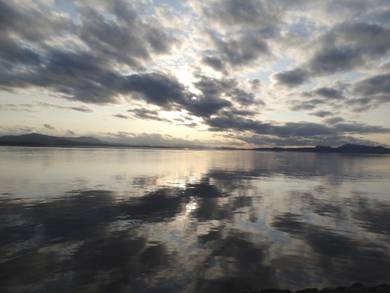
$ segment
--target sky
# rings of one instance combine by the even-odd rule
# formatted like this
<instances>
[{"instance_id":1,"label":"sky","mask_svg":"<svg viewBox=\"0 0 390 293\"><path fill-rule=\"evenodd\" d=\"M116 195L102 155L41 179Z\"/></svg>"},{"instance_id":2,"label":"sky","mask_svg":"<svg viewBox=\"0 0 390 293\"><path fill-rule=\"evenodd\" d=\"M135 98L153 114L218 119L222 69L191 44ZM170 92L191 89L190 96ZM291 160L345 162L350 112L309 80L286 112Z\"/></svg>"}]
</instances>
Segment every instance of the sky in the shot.
<instances>
[{"instance_id":1,"label":"sky","mask_svg":"<svg viewBox=\"0 0 390 293\"><path fill-rule=\"evenodd\" d=\"M65 136L92 136L114 142L157 145L203 145L240 147L267 146L285 146L340 145L344 143L356 143L390 145L390 0L132 0L0 0L0 135L34 132Z\"/></svg>"}]
</instances>

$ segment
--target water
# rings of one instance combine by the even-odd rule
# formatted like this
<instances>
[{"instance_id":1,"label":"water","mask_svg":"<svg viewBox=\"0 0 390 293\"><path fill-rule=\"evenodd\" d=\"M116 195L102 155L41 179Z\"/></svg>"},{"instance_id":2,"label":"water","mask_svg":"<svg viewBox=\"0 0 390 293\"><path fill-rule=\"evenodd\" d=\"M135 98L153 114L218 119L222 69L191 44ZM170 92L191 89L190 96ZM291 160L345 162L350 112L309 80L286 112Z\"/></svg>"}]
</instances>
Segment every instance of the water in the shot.
<instances>
[{"instance_id":1,"label":"water","mask_svg":"<svg viewBox=\"0 0 390 293\"><path fill-rule=\"evenodd\" d=\"M0 292L240 292L272 287L294 289L342 285L349 285L355 282L374 284L390 281L390 156L350 156L333 154L269 153L245 151L198 151L192 150L11 148L1 147L0 152Z\"/></svg>"}]
</instances>

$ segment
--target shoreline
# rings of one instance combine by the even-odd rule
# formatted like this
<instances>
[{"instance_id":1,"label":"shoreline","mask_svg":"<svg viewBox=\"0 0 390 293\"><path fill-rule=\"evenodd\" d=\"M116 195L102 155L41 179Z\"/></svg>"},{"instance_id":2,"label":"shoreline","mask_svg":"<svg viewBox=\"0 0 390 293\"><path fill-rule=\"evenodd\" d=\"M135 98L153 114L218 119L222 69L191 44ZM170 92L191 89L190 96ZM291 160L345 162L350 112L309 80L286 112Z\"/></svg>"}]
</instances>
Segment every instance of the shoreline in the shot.
<instances>
[{"instance_id":1,"label":"shoreline","mask_svg":"<svg viewBox=\"0 0 390 293\"><path fill-rule=\"evenodd\" d=\"M321 289L315 288L308 288L294 291L286 289L263 289L256 291L242 291L245 293L390 293L390 284L382 284L375 286L366 286L360 283L356 283L349 287L342 286L331 288L325 288Z\"/></svg>"}]
</instances>

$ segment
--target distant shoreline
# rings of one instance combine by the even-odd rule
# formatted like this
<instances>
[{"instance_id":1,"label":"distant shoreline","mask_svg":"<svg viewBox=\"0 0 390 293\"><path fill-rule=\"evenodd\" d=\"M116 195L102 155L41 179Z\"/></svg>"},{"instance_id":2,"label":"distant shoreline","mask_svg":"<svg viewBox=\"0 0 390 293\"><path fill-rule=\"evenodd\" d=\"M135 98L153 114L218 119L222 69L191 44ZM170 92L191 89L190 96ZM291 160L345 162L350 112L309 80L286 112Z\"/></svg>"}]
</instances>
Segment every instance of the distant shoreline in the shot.
<instances>
[{"instance_id":1,"label":"distant shoreline","mask_svg":"<svg viewBox=\"0 0 390 293\"><path fill-rule=\"evenodd\" d=\"M345 152L331 151L327 152L323 151L316 151L314 147L302 149L303 148L239 148L217 147L192 147L170 146L160 146L126 145L46 145L12 144L4 144L0 143L0 147L15 147L38 148L52 148L75 149L145 149L168 150L187 150L210 151L242 151L265 152L288 153L302 153L325 154L330 154L361 155L365 154L380 155L390 155L390 151L388 152Z\"/></svg>"},{"instance_id":2,"label":"distant shoreline","mask_svg":"<svg viewBox=\"0 0 390 293\"><path fill-rule=\"evenodd\" d=\"M325 289L310 288L294 291L283 289L264 289L256 291L245 291L243 292L260 293L316 293L390 293L390 285L386 284L382 284L377 286L367 286L357 283L349 287L344 287L342 286L334 288L323 288Z\"/></svg>"},{"instance_id":3,"label":"distant shoreline","mask_svg":"<svg viewBox=\"0 0 390 293\"><path fill-rule=\"evenodd\" d=\"M390 154L390 149L382 146L372 146L353 144L347 144L337 147L324 146L306 147L278 147L256 148L213 147L201 146L196 145L182 146L163 146L141 145L134 145L105 142L92 137L60 137L44 135L35 133L30 134L3 136L0 137L0 146L17 147L49 147L76 148L114 148L121 149L132 148L155 149L173 149L182 150L186 149L201 150L227 150L250 151L277 152L289 152L312 153L324 153L347 154Z\"/></svg>"}]
</instances>

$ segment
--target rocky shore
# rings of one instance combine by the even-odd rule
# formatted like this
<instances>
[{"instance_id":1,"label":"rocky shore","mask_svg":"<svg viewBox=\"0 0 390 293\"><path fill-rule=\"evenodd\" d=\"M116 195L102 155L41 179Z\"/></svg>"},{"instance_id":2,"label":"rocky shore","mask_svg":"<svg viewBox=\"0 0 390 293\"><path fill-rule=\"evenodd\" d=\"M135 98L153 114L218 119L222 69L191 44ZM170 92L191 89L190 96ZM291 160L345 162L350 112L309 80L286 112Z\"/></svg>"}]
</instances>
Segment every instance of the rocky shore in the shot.
<instances>
[{"instance_id":1,"label":"rocky shore","mask_svg":"<svg viewBox=\"0 0 390 293\"><path fill-rule=\"evenodd\" d=\"M325 288L323 289L310 288L296 291L285 290L281 289L263 289L259 291L250 291L244 293L302 293L390 293L390 284L383 284L376 286L372 287L368 287L361 284L355 284L350 287Z\"/></svg>"}]
</instances>

